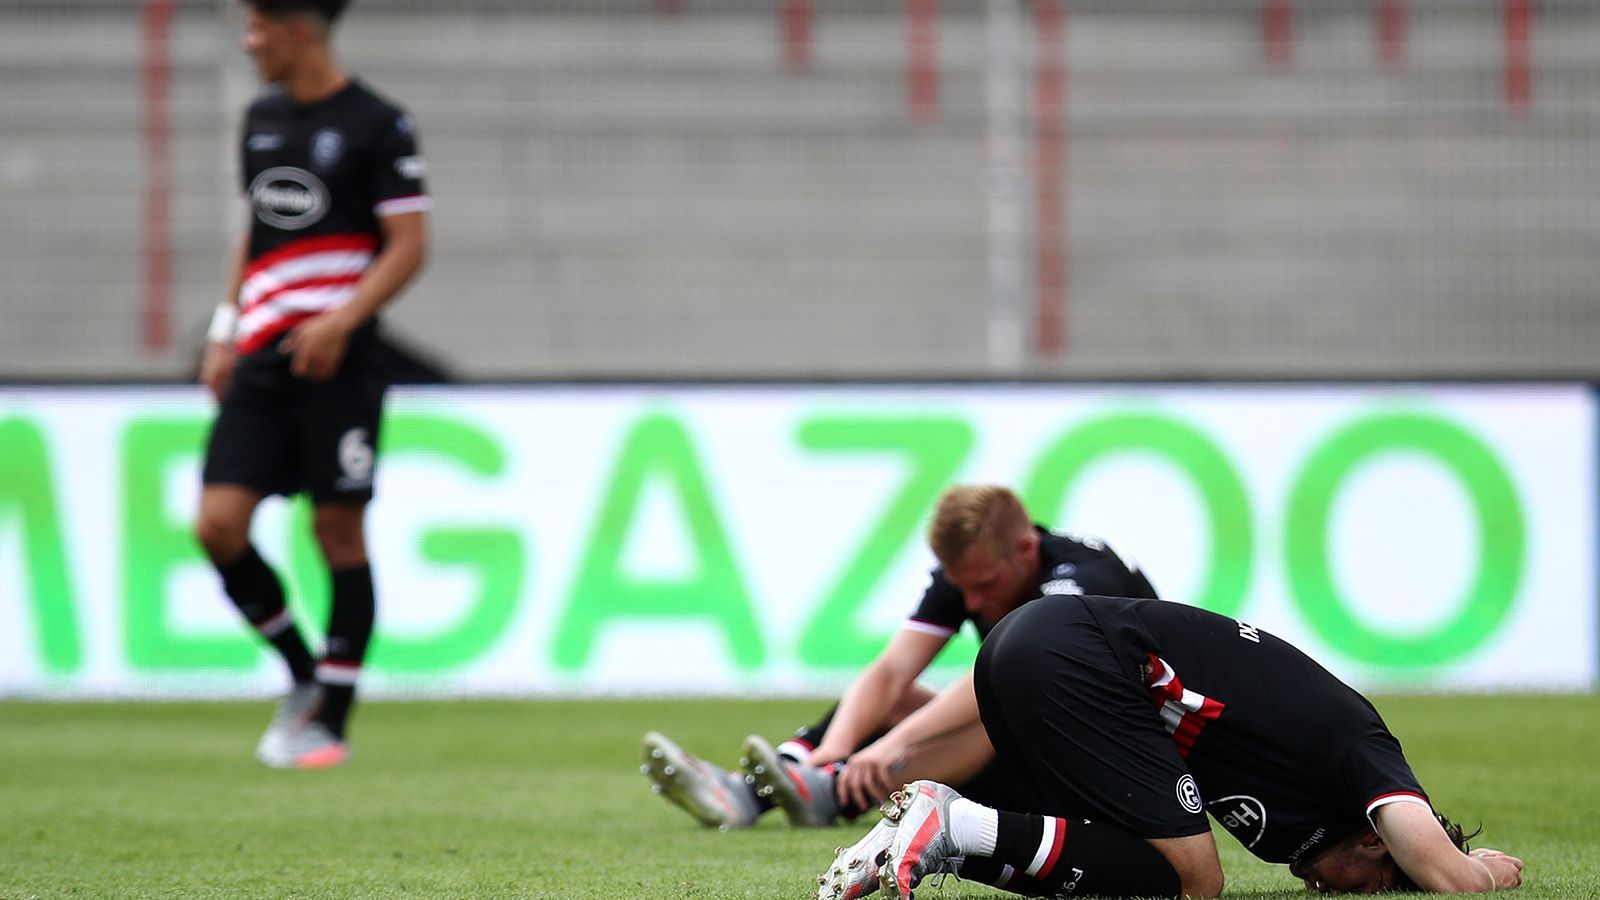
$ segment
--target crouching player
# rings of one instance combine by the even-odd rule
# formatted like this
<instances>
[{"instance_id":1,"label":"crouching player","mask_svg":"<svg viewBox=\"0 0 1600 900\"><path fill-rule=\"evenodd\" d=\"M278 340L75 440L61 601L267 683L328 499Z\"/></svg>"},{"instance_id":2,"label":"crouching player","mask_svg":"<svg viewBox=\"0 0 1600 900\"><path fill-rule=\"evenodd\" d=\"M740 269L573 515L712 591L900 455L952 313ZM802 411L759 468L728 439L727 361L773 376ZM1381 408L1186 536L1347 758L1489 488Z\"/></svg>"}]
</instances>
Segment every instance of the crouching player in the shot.
<instances>
[{"instance_id":1,"label":"crouching player","mask_svg":"<svg viewBox=\"0 0 1600 900\"><path fill-rule=\"evenodd\" d=\"M928 875L950 873L1026 895L1216 897L1225 883L1207 812L1262 861L1284 864L1311 889L1326 893L1372 893L1391 889L1455 893L1484 892L1521 885L1522 861L1495 850L1468 850L1461 830L1436 813L1393 736L1371 703L1290 644L1244 623L1196 608L1155 600L1053 595L1033 602L1009 616L984 643L975 667L975 689L983 723L1001 764L1027 773L1037 789L1029 803L1008 810L979 805L939 782L915 781L885 804L885 817L859 843L842 851L820 879L822 900L860 897L881 887L890 898L905 898Z\"/></svg>"}]
</instances>

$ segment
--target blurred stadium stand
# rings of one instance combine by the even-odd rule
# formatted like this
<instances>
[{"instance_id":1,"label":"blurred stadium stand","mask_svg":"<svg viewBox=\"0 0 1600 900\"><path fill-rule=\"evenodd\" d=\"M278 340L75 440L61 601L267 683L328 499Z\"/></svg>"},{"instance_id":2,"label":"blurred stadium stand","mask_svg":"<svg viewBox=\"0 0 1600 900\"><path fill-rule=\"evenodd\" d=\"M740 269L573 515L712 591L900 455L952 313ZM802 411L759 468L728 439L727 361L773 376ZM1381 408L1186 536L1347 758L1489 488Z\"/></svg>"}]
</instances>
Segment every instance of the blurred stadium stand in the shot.
<instances>
[{"instance_id":1,"label":"blurred stadium stand","mask_svg":"<svg viewBox=\"0 0 1600 900\"><path fill-rule=\"evenodd\" d=\"M417 115L437 200L433 265L388 318L401 341L462 378L1126 376L1177 377L1600 377L1600 4L1575 0L1060 2L1066 13L1064 170L1055 174L1064 200L1065 348L1027 346L1020 364L996 368L988 346L990 237L984 159L989 21L982 0L936 3L937 108L930 118L908 108L908 3L816 0L800 66L779 16L794 0L357 0L337 39L345 63ZM0 360L0 379L185 379L219 291L224 248L240 221L233 152L240 109L257 88L237 45L238 8L231 0L0 0ZM1039 43L1028 23L1020 43L1029 91ZM1036 247L1027 243L1023 300L1033 303ZM1018 2L1027 24L1040 2Z\"/></svg>"}]
</instances>

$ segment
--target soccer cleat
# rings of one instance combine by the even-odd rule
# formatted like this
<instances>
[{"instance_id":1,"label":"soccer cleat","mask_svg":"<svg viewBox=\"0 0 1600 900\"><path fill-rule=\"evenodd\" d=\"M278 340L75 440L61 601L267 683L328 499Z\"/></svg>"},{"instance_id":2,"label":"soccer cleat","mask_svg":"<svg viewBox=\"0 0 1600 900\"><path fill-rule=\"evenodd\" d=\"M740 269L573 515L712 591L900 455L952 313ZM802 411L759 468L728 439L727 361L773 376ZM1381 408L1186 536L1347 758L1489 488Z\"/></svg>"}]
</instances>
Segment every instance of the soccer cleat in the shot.
<instances>
[{"instance_id":1,"label":"soccer cleat","mask_svg":"<svg viewBox=\"0 0 1600 900\"><path fill-rule=\"evenodd\" d=\"M255 754L259 761L272 766L270 760L283 758L286 744L293 735L307 725L315 714L322 701L322 687L315 682L296 683L287 694L281 699L273 717L258 743Z\"/></svg>"},{"instance_id":2,"label":"soccer cleat","mask_svg":"<svg viewBox=\"0 0 1600 900\"><path fill-rule=\"evenodd\" d=\"M314 769L332 768L343 764L350 755L348 745L333 735L322 723L313 721L288 736L283 742L277 754L261 758L262 763L275 768Z\"/></svg>"},{"instance_id":3,"label":"soccer cleat","mask_svg":"<svg viewBox=\"0 0 1600 900\"><path fill-rule=\"evenodd\" d=\"M837 850L834 861L827 871L817 877L819 886L815 900L853 900L876 892L880 888L879 876L881 868L887 858L896 830L897 821L884 816L862 839L850 847ZM886 814L890 810L890 804L886 802L881 810Z\"/></svg>"},{"instance_id":4,"label":"soccer cleat","mask_svg":"<svg viewBox=\"0 0 1600 900\"><path fill-rule=\"evenodd\" d=\"M835 777L832 771L792 762L778 754L766 740L756 734L745 739L741 764L754 781L758 798L768 799L782 807L792 825L800 827L830 826L841 813L834 792Z\"/></svg>"},{"instance_id":5,"label":"soccer cleat","mask_svg":"<svg viewBox=\"0 0 1600 900\"><path fill-rule=\"evenodd\" d=\"M755 799L754 788L743 775L723 771L688 753L668 738L656 732L644 735L642 772L652 780L652 791L662 795L685 810L704 825L716 827L724 831L752 826L761 811Z\"/></svg>"},{"instance_id":6,"label":"soccer cleat","mask_svg":"<svg viewBox=\"0 0 1600 900\"><path fill-rule=\"evenodd\" d=\"M951 844L949 806L962 796L952 788L936 782L921 780L906 785L886 803L885 817L897 823L887 859L879 872L880 884L888 900L911 900L913 889L928 875L954 872L964 860Z\"/></svg>"}]
</instances>

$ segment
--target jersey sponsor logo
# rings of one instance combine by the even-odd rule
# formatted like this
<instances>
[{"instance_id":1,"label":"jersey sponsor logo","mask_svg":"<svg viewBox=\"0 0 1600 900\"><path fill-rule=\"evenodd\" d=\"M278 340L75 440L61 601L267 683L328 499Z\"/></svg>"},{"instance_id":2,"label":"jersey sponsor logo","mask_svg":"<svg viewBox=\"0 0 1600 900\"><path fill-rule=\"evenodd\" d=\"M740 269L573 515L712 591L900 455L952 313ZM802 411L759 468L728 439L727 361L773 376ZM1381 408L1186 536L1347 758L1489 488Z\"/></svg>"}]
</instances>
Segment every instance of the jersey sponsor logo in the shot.
<instances>
[{"instance_id":1,"label":"jersey sponsor logo","mask_svg":"<svg viewBox=\"0 0 1600 900\"><path fill-rule=\"evenodd\" d=\"M1255 627L1241 621L1236 620L1239 627L1239 637L1248 641L1259 644L1261 641L1259 630Z\"/></svg>"},{"instance_id":2,"label":"jersey sponsor logo","mask_svg":"<svg viewBox=\"0 0 1600 900\"><path fill-rule=\"evenodd\" d=\"M1080 595L1084 593L1082 587L1074 580L1070 578L1063 578L1045 582L1040 585L1040 595Z\"/></svg>"},{"instance_id":3,"label":"jersey sponsor logo","mask_svg":"<svg viewBox=\"0 0 1600 900\"><path fill-rule=\"evenodd\" d=\"M284 143L283 135L275 133L259 133L250 135L247 140L247 150L257 152L265 152L279 149Z\"/></svg>"},{"instance_id":4,"label":"jersey sponsor logo","mask_svg":"<svg viewBox=\"0 0 1600 900\"><path fill-rule=\"evenodd\" d=\"M1257 799L1248 795L1231 795L1208 803L1211 814L1221 822L1247 849L1252 848L1264 836L1267 817L1265 806Z\"/></svg>"},{"instance_id":5,"label":"jersey sponsor logo","mask_svg":"<svg viewBox=\"0 0 1600 900\"><path fill-rule=\"evenodd\" d=\"M395 170L401 177L410 180L419 180L425 177L427 173L427 162L421 155L411 155L397 158L394 163Z\"/></svg>"},{"instance_id":6,"label":"jersey sponsor logo","mask_svg":"<svg viewBox=\"0 0 1600 900\"><path fill-rule=\"evenodd\" d=\"M337 450L339 464L344 475L336 480L336 486L340 489L363 488L371 483L375 459L375 455L368 438L366 428L353 428L345 432L339 441Z\"/></svg>"},{"instance_id":7,"label":"jersey sponsor logo","mask_svg":"<svg viewBox=\"0 0 1600 900\"><path fill-rule=\"evenodd\" d=\"M345 143L342 133L336 128L329 127L318 130L313 136L311 147L311 156L313 163L317 168L325 170L334 166L343 156Z\"/></svg>"},{"instance_id":8,"label":"jersey sponsor logo","mask_svg":"<svg viewBox=\"0 0 1600 900\"><path fill-rule=\"evenodd\" d=\"M1293 851L1289 854L1288 858L1290 863L1298 862L1307 852L1322 843L1328 832L1326 827L1318 827L1312 834Z\"/></svg>"},{"instance_id":9,"label":"jersey sponsor logo","mask_svg":"<svg viewBox=\"0 0 1600 900\"><path fill-rule=\"evenodd\" d=\"M1068 578L1076 574L1077 568L1075 564L1068 562L1056 565L1051 572L1051 578Z\"/></svg>"},{"instance_id":10,"label":"jersey sponsor logo","mask_svg":"<svg viewBox=\"0 0 1600 900\"><path fill-rule=\"evenodd\" d=\"M1180 805L1187 811L1191 813L1201 813L1204 808L1198 787L1192 775L1185 773L1176 783L1175 792Z\"/></svg>"},{"instance_id":11,"label":"jersey sponsor logo","mask_svg":"<svg viewBox=\"0 0 1600 900\"><path fill-rule=\"evenodd\" d=\"M264 223L283 230L299 230L313 225L325 216L329 208L329 192L321 180L311 173L295 167L273 167L260 173L250 184L249 194L256 216Z\"/></svg>"}]
</instances>

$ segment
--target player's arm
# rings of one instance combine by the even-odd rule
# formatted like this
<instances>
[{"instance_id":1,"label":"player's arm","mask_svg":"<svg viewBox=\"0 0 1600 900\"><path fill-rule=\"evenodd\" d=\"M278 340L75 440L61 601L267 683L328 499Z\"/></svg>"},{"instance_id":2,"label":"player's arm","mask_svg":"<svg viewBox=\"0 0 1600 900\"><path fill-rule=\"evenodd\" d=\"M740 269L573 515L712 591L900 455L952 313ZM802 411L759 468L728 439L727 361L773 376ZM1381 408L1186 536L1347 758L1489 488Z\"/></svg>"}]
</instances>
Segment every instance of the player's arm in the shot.
<instances>
[{"instance_id":1,"label":"player's arm","mask_svg":"<svg viewBox=\"0 0 1600 900\"><path fill-rule=\"evenodd\" d=\"M428 245L426 212L417 211L381 216L378 221L383 235L383 249L363 275L351 300L342 306L307 320L294 328L280 346L283 351L294 355L290 370L295 376L317 381L331 379L341 365L350 335L368 321L386 304L421 270L426 261Z\"/></svg>"},{"instance_id":2,"label":"player's arm","mask_svg":"<svg viewBox=\"0 0 1600 900\"><path fill-rule=\"evenodd\" d=\"M895 789L902 780L897 774L918 747L976 726L981 726L972 673L968 672L926 704L898 723L881 738L849 758L849 764L840 774L837 789L842 799L857 807L868 807ZM978 746L987 745L986 736Z\"/></svg>"},{"instance_id":3,"label":"player's arm","mask_svg":"<svg viewBox=\"0 0 1600 900\"><path fill-rule=\"evenodd\" d=\"M1520 886L1522 864L1519 859L1491 850L1478 850L1465 854L1453 844L1430 808L1422 803L1397 802L1378 807L1373 814L1373 825L1398 867L1423 890L1441 893L1476 893Z\"/></svg>"},{"instance_id":4,"label":"player's arm","mask_svg":"<svg viewBox=\"0 0 1600 900\"><path fill-rule=\"evenodd\" d=\"M236 359L233 337L238 315L238 300L243 279L243 272L249 237L246 231L236 243L230 255L225 272L226 293L213 316L207 335L207 344L200 369L200 380L219 402L226 391L232 376Z\"/></svg>"},{"instance_id":5,"label":"player's arm","mask_svg":"<svg viewBox=\"0 0 1600 900\"><path fill-rule=\"evenodd\" d=\"M970 670L940 693L937 697L897 725L884 737L885 741L891 740L903 749L910 749L923 742L936 739L966 728L981 720L974 687L974 674Z\"/></svg>"},{"instance_id":6,"label":"player's arm","mask_svg":"<svg viewBox=\"0 0 1600 900\"><path fill-rule=\"evenodd\" d=\"M903 627L895 634L882 652L855 680L845 692L824 738L808 759L811 765L822 765L847 758L868 737L884 728L891 712L905 696L916 679L948 641L949 637Z\"/></svg>"}]
</instances>

